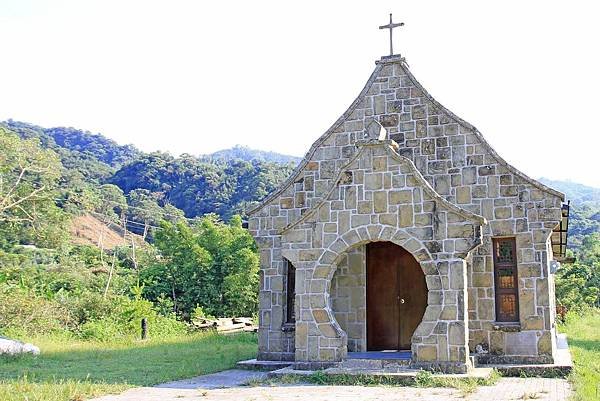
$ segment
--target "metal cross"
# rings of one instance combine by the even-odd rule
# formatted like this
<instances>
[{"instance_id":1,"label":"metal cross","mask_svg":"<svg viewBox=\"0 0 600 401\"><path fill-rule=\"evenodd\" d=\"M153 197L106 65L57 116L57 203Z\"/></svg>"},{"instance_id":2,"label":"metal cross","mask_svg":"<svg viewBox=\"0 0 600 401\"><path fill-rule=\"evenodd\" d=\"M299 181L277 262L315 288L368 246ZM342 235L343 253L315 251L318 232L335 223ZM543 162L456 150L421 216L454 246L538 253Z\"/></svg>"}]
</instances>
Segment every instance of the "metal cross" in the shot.
<instances>
[{"instance_id":1,"label":"metal cross","mask_svg":"<svg viewBox=\"0 0 600 401\"><path fill-rule=\"evenodd\" d=\"M404 26L404 23L393 23L392 20L392 15L390 12L390 21L388 25L379 26L379 29L389 29L390 41L390 55L393 55L393 43L392 30L397 27Z\"/></svg>"}]
</instances>

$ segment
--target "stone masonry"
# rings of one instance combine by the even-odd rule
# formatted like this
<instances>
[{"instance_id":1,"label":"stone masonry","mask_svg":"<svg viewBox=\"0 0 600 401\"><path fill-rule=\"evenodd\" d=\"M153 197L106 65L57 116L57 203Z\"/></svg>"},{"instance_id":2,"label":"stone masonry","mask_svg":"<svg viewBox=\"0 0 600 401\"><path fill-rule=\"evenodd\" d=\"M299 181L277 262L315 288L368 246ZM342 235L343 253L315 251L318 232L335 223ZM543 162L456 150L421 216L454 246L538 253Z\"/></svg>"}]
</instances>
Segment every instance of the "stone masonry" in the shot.
<instances>
[{"instance_id":1,"label":"stone masonry","mask_svg":"<svg viewBox=\"0 0 600 401\"><path fill-rule=\"evenodd\" d=\"M554 283L548 265L553 257L549 241L551 231L561 220L560 210L564 195L526 176L500 158L474 127L457 117L434 100L414 79L402 57L390 56L380 60L364 88L349 108L313 146L288 180L250 213L249 228L260 248L261 272L259 316L259 360L294 360L298 368L328 366L344 359L348 351L366 350L365 270L364 245L373 241L390 241L406 249L420 262L428 287L428 304L422 321L412 337L412 365L464 372L468 365L468 356L480 345L495 361L552 362L555 349ZM519 322L508 326L496 322L492 246L493 237L515 237L517 249L519 300ZM286 324L286 260L296 267L295 324Z\"/></svg>"}]
</instances>

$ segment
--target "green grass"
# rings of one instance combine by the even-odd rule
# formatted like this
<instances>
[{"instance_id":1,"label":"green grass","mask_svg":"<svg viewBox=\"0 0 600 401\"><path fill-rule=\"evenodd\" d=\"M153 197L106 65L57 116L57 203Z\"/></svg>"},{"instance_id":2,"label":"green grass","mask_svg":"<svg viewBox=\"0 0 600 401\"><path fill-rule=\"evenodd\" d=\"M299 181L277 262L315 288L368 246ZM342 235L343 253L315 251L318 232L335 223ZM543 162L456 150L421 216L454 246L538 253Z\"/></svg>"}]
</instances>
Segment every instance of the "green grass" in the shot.
<instances>
[{"instance_id":1,"label":"green grass","mask_svg":"<svg viewBox=\"0 0 600 401\"><path fill-rule=\"evenodd\" d=\"M570 380L573 385L575 392L573 399L579 401L585 401L600 400L600 310L592 310L580 316L574 315L570 315L565 324L560 326L559 330L567 334L568 341L574 362L574 369L570 376Z\"/></svg>"},{"instance_id":2,"label":"green grass","mask_svg":"<svg viewBox=\"0 0 600 401\"><path fill-rule=\"evenodd\" d=\"M411 386L423 388L430 387L443 387L454 388L460 391L461 395L465 397L474 392L478 386L487 386L494 385L501 376L494 370L488 378L459 378L439 377L427 371L419 371L415 378L410 377L402 378L386 376L358 375L343 374L331 375L326 374L322 371L316 371L308 376L296 375L286 375L273 378L259 379L249 381L248 385L252 386L277 385L285 385L301 383L308 383L318 385L374 386Z\"/></svg>"},{"instance_id":3,"label":"green grass","mask_svg":"<svg viewBox=\"0 0 600 401\"><path fill-rule=\"evenodd\" d=\"M211 334L196 334L164 339L158 339L141 342L124 342L115 344L79 341L70 339L41 337L27 340L41 347L41 356L5 357L0 358L0 401L78 401L109 393L118 393L129 387L143 386L215 372L233 367L237 361L254 357L257 350L255 334L245 334L226 336Z\"/></svg>"}]
</instances>

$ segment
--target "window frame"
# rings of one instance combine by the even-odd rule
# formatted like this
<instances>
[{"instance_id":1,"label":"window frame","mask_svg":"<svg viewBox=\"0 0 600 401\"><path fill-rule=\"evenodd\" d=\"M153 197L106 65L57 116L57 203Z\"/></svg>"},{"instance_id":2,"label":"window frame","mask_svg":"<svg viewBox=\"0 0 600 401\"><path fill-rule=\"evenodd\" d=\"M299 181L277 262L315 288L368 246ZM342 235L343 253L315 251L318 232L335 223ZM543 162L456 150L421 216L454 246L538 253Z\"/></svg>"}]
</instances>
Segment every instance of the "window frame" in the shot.
<instances>
[{"instance_id":1,"label":"window frame","mask_svg":"<svg viewBox=\"0 0 600 401\"><path fill-rule=\"evenodd\" d=\"M290 325L294 325L296 320L295 319L295 291L296 269L294 265L288 260L284 258L285 264L285 303L286 307L285 314L285 324Z\"/></svg>"},{"instance_id":2,"label":"window frame","mask_svg":"<svg viewBox=\"0 0 600 401\"><path fill-rule=\"evenodd\" d=\"M516 237L501 237L497 238L492 238L493 265L494 283L495 316L496 322L505 323L520 323L520 317L519 312L520 308L519 301L519 290L518 267L516 241ZM514 317L508 317L501 313L501 306L500 297L503 295L514 295L515 299L515 312ZM512 276L514 280L514 288L501 288L499 281L500 274L499 273L502 268L512 268L513 272ZM501 242L510 242L512 250L512 254L513 260L509 262L499 261L497 255L498 247Z\"/></svg>"}]
</instances>

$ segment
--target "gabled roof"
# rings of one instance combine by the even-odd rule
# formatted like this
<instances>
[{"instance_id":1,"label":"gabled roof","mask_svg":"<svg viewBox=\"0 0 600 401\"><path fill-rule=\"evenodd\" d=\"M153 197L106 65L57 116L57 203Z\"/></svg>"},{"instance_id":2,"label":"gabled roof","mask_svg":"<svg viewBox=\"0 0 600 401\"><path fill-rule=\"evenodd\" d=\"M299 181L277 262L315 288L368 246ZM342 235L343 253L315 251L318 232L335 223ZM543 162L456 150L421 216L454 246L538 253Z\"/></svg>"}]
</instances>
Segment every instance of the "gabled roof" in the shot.
<instances>
[{"instance_id":1,"label":"gabled roof","mask_svg":"<svg viewBox=\"0 0 600 401\"><path fill-rule=\"evenodd\" d=\"M477 128L457 116L438 102L427 92L410 71L404 59L397 55L383 57L376 62L376 67L363 88L357 97L350 106L323 135L316 140L290 176L280 187L268 195L259 205L248 211L250 215L257 212L278 196L286 189L296 181L307 164L312 158L317 149L342 125L362 102L372 85L379 76L386 65L393 64L399 66L408 77L414 86L420 90L425 98L460 126L470 131L477 137L481 144L498 163L506 167L508 171L521 178L539 190L557 197L562 200L565 200L565 195L531 178L504 160L491 146L477 129Z\"/></svg>"}]
</instances>

